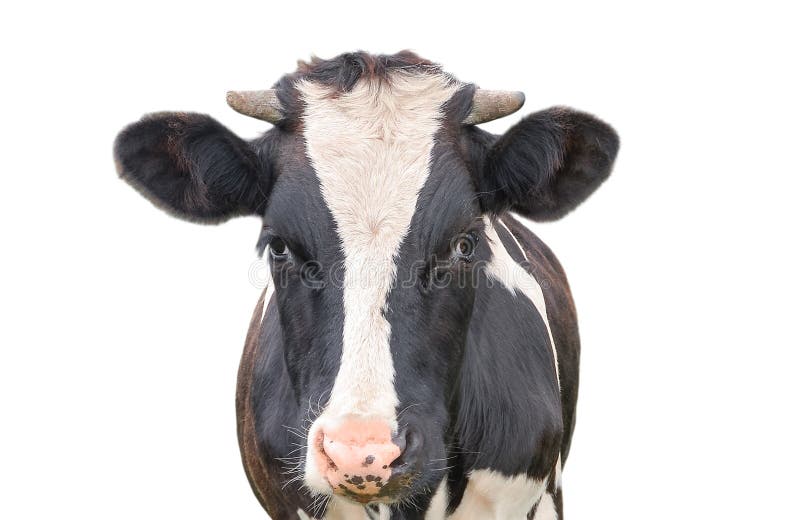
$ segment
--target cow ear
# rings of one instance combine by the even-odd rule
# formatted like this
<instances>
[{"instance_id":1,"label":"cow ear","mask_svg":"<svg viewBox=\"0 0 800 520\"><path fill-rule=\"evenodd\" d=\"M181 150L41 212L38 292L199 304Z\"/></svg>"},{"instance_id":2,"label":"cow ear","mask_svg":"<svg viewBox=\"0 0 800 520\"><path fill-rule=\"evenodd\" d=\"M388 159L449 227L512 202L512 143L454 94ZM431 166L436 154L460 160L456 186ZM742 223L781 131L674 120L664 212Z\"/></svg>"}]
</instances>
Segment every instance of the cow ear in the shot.
<instances>
[{"instance_id":1,"label":"cow ear","mask_svg":"<svg viewBox=\"0 0 800 520\"><path fill-rule=\"evenodd\" d=\"M610 126L591 115L562 107L554 107L526 117L497 139L485 153L478 177L482 207L488 212L499 213L510 209L533 220L544 221L559 219L583 202L610 174L619 146L618 136Z\"/></svg>"},{"instance_id":2,"label":"cow ear","mask_svg":"<svg viewBox=\"0 0 800 520\"><path fill-rule=\"evenodd\" d=\"M201 223L217 223L234 216L263 213L266 203L264 184L267 173L249 144L207 115L191 113L158 113L145 116L119 133L114 144L114 155L119 175L157 206L180 218Z\"/></svg>"}]
</instances>

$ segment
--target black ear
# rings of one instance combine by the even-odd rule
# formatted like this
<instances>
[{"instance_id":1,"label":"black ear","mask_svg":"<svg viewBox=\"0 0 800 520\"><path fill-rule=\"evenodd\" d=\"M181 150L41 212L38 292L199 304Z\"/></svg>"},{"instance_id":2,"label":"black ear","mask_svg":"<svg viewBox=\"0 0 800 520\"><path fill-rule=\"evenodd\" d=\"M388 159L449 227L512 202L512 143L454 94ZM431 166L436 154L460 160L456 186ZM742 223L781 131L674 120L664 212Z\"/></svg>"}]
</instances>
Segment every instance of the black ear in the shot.
<instances>
[{"instance_id":1,"label":"black ear","mask_svg":"<svg viewBox=\"0 0 800 520\"><path fill-rule=\"evenodd\" d=\"M189 113L157 113L148 115L124 129L117 137L114 146L114 155L119 175L157 206L181 218L204 223L216 223L234 216L263 213L266 202L263 183L268 176L255 153L248 144L208 115Z\"/></svg>"},{"instance_id":2,"label":"black ear","mask_svg":"<svg viewBox=\"0 0 800 520\"><path fill-rule=\"evenodd\" d=\"M562 107L554 107L528 116L499 137L487 151L478 175L481 201L484 211L498 213L511 210L534 220L545 221L560 218L583 202L610 174L619 146L619 139L615 131L607 124L588 114Z\"/></svg>"}]
</instances>

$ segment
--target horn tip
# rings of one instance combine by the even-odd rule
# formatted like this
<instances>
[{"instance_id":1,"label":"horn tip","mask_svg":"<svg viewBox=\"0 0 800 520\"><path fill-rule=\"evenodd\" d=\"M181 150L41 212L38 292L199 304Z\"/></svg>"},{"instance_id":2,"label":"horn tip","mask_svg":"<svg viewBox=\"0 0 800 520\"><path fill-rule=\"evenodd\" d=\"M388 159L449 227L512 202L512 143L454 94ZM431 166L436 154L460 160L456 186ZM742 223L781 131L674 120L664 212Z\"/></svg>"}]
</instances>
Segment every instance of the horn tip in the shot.
<instances>
[{"instance_id":1,"label":"horn tip","mask_svg":"<svg viewBox=\"0 0 800 520\"><path fill-rule=\"evenodd\" d=\"M226 100L229 106L234 110L244 115L265 121L275 124L281 120L283 112L273 90L264 90L262 91L228 91L226 95Z\"/></svg>"},{"instance_id":2,"label":"horn tip","mask_svg":"<svg viewBox=\"0 0 800 520\"><path fill-rule=\"evenodd\" d=\"M243 99L240 93L236 91L228 91L226 94L226 101L229 106L234 109L238 111L241 106Z\"/></svg>"},{"instance_id":3,"label":"horn tip","mask_svg":"<svg viewBox=\"0 0 800 520\"><path fill-rule=\"evenodd\" d=\"M525 102L525 94L519 91L483 90L479 89L474 93L472 110L462 123L471 125L484 123L507 116L519 110Z\"/></svg>"}]
</instances>

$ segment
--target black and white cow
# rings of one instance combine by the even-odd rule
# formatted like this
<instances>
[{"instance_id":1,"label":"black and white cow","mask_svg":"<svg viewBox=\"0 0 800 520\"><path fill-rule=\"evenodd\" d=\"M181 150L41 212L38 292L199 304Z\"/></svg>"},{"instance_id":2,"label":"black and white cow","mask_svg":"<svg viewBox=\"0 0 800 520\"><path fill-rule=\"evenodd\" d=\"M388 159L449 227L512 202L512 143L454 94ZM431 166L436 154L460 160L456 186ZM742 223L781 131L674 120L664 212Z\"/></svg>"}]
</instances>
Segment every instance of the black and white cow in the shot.
<instances>
[{"instance_id":1,"label":"black and white cow","mask_svg":"<svg viewBox=\"0 0 800 520\"><path fill-rule=\"evenodd\" d=\"M474 126L517 110L524 100L520 93L488 92L462 82L408 51L387 57L356 53L303 64L268 91L229 93L229 103L240 112L272 122L275 126L254 141L244 141L206 115L187 113L153 113L123 130L114 145L119 174L156 205L181 218L210 224L244 214L264 219L258 247L266 249L274 283L262 297L253 316L240 369L237 396L238 431L244 466L256 496L272 518L561 519L562 513L560 475L573 432L578 382L579 342L575 311L565 276L552 251L508 213L514 212L538 221L558 219L577 206L609 176L619 141L611 127L590 115L565 108L552 108L527 116L500 137Z\"/></svg>"}]
</instances>

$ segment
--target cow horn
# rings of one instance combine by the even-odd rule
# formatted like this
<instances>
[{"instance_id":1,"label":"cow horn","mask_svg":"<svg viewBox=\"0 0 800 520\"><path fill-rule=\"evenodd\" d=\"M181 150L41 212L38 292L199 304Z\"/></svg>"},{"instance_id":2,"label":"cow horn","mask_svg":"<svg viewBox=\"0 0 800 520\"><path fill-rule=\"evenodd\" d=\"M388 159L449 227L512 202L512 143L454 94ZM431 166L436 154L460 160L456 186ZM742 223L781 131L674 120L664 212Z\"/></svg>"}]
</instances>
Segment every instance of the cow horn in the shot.
<instances>
[{"instance_id":1,"label":"cow horn","mask_svg":"<svg viewBox=\"0 0 800 520\"><path fill-rule=\"evenodd\" d=\"M227 102L231 108L244 115L259 119L274 124L281 120L283 116L282 109L274 89L269 90L251 91L229 91L226 96Z\"/></svg>"},{"instance_id":2,"label":"cow horn","mask_svg":"<svg viewBox=\"0 0 800 520\"><path fill-rule=\"evenodd\" d=\"M525 96L523 92L508 91L500 91L476 89L473 98L472 109L469 114L462 123L469 125L481 124L487 122L512 114L521 108L525 100Z\"/></svg>"}]
</instances>

